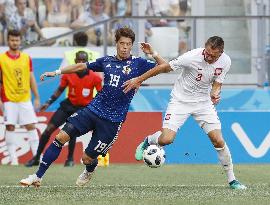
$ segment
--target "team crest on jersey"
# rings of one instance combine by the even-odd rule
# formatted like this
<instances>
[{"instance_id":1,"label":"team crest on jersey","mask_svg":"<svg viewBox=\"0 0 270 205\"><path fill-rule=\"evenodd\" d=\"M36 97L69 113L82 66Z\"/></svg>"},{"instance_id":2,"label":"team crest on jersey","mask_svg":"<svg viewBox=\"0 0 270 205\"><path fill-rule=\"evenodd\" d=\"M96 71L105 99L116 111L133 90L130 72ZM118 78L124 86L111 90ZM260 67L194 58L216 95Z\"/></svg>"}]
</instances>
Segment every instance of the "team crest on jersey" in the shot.
<instances>
[{"instance_id":1,"label":"team crest on jersey","mask_svg":"<svg viewBox=\"0 0 270 205\"><path fill-rule=\"evenodd\" d=\"M131 68L127 65L128 66L123 66L123 68L122 72L127 75L131 72Z\"/></svg>"},{"instance_id":2,"label":"team crest on jersey","mask_svg":"<svg viewBox=\"0 0 270 205\"><path fill-rule=\"evenodd\" d=\"M166 120L170 120L171 116L171 114L166 114L165 119Z\"/></svg>"},{"instance_id":3,"label":"team crest on jersey","mask_svg":"<svg viewBox=\"0 0 270 205\"><path fill-rule=\"evenodd\" d=\"M127 61L127 64L131 64L131 61Z\"/></svg>"},{"instance_id":4,"label":"team crest on jersey","mask_svg":"<svg viewBox=\"0 0 270 205\"><path fill-rule=\"evenodd\" d=\"M223 69L221 68L216 68L214 74L215 76L219 76L222 72Z\"/></svg>"}]
</instances>

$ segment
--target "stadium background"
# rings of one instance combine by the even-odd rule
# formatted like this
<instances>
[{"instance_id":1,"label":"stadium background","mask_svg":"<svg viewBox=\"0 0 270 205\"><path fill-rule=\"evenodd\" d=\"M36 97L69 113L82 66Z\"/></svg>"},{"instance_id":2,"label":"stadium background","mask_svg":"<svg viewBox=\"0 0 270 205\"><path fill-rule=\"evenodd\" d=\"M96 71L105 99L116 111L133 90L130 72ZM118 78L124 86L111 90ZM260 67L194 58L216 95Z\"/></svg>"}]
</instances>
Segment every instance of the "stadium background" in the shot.
<instances>
[{"instance_id":1,"label":"stadium background","mask_svg":"<svg viewBox=\"0 0 270 205\"><path fill-rule=\"evenodd\" d=\"M224 136L231 150L235 163L269 163L270 134L268 122L270 107L270 93L268 89L269 81L268 77L270 64L269 57L270 34L269 29L269 1L240 0L236 1L178 1L187 4L184 10L180 7L181 16L161 16L145 16L143 7L147 5L146 1L131 1L132 11L132 17L126 16L133 22L132 26L136 32L138 41L147 40L164 56L169 60L190 49L202 46L207 37L214 34L222 36L225 41L225 49L232 59L232 67L222 93L222 101L217 107L223 126ZM133 155L136 145L141 139L161 128L162 119L169 97L173 82L179 74L173 73L166 75L162 75L149 80L137 93L130 106L130 114L126 124L126 129L121 132L119 141L111 151L111 163L117 162L124 163L134 163ZM166 147L167 158L166 163L217 163L215 152L206 136L193 120L189 119L177 136L174 144ZM40 46L49 40L42 40L23 47L25 52L29 53L33 59L34 72L37 79L42 72L58 68L62 61L65 51L73 49L69 46L72 42L72 35L77 30L69 30L69 33L58 36L61 32L54 27L54 36L49 36L57 41L51 46ZM42 104L47 100L59 83L59 79L51 79L41 83L38 79L38 86ZM178 23L161 27L151 26L152 36L145 36L143 31L146 20L160 20L162 18ZM114 47L104 42L99 46L89 43L89 48L103 54L114 54ZM0 152L0 159L3 164L8 163L8 157L5 148L3 124L2 125L0 140L1 145ZM111 18L97 23L108 28L107 32L112 32L111 25L116 21L122 21L121 16ZM43 117L47 117L56 110L60 101L66 96L62 95L48 110L48 113L38 113ZM20 162L23 163L31 157L30 152L26 150L20 153ZM76 150L76 160L78 163L81 152L81 143ZM135 42L133 53L141 55ZM23 136L23 130L19 129L18 133L26 141L28 136ZM165 33L170 29L177 37ZM4 44L0 49L1 53L7 49ZM81 30L86 30L94 26L88 25ZM63 162L65 153L57 162ZM45 118L41 118L44 127ZM69 43L63 45L68 39ZM217 28L217 23L222 26ZM233 31L238 28L238 33ZM155 28L159 30L155 34ZM159 40L168 39L163 42Z\"/></svg>"}]
</instances>

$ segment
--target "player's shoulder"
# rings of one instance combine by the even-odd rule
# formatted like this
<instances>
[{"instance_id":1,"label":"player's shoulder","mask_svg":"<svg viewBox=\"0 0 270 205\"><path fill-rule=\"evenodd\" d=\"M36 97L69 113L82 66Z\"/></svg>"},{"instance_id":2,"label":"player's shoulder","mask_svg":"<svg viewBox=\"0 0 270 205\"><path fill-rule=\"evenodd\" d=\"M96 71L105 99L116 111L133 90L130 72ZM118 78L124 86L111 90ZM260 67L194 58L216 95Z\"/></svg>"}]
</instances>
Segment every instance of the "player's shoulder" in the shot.
<instances>
[{"instance_id":1,"label":"player's shoulder","mask_svg":"<svg viewBox=\"0 0 270 205\"><path fill-rule=\"evenodd\" d=\"M204 49L205 48L195 48L197 49L193 49L183 54L182 56L188 58L199 58L201 59L203 55Z\"/></svg>"},{"instance_id":2,"label":"player's shoulder","mask_svg":"<svg viewBox=\"0 0 270 205\"><path fill-rule=\"evenodd\" d=\"M223 52L219 59L222 63L227 64L231 64L231 58L228 56L230 55L228 55L224 52Z\"/></svg>"}]
</instances>

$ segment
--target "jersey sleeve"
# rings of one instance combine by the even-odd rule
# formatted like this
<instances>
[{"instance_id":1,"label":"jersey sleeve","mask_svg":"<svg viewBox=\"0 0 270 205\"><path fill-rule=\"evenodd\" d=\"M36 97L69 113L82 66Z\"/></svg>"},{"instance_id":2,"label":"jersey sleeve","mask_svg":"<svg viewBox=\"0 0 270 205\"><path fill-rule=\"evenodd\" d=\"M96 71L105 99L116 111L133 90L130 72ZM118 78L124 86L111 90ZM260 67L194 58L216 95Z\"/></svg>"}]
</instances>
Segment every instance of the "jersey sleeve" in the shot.
<instances>
[{"instance_id":1,"label":"jersey sleeve","mask_svg":"<svg viewBox=\"0 0 270 205\"><path fill-rule=\"evenodd\" d=\"M222 72L216 79L215 81L219 83L223 83L225 79L226 75L230 69L231 64L231 60L232 59L228 58L227 63Z\"/></svg>"},{"instance_id":2,"label":"jersey sleeve","mask_svg":"<svg viewBox=\"0 0 270 205\"><path fill-rule=\"evenodd\" d=\"M29 57L29 62L30 72L33 72L33 68L32 61L31 57Z\"/></svg>"},{"instance_id":3,"label":"jersey sleeve","mask_svg":"<svg viewBox=\"0 0 270 205\"><path fill-rule=\"evenodd\" d=\"M169 63L170 67L174 70L182 69L185 66L189 65L191 62L192 57L193 59L193 53L194 52L190 51L186 53L185 53L177 58L170 61Z\"/></svg>"},{"instance_id":4,"label":"jersey sleeve","mask_svg":"<svg viewBox=\"0 0 270 205\"><path fill-rule=\"evenodd\" d=\"M65 87L63 88L67 87L68 83L68 79L66 74L65 74L61 76L60 85L60 87Z\"/></svg>"},{"instance_id":5,"label":"jersey sleeve","mask_svg":"<svg viewBox=\"0 0 270 205\"><path fill-rule=\"evenodd\" d=\"M103 72L104 67L103 69L104 56L103 58L99 58L95 60L97 61L91 62L87 62L86 64L87 68L96 72Z\"/></svg>"},{"instance_id":6,"label":"jersey sleeve","mask_svg":"<svg viewBox=\"0 0 270 205\"><path fill-rule=\"evenodd\" d=\"M95 84L96 85L94 85L97 91L99 92L102 88L102 78L100 76L96 75L94 80Z\"/></svg>"},{"instance_id":7,"label":"jersey sleeve","mask_svg":"<svg viewBox=\"0 0 270 205\"><path fill-rule=\"evenodd\" d=\"M156 63L150 60L145 60L147 59L140 58L140 64L141 74L145 73L146 72L156 66Z\"/></svg>"}]
</instances>

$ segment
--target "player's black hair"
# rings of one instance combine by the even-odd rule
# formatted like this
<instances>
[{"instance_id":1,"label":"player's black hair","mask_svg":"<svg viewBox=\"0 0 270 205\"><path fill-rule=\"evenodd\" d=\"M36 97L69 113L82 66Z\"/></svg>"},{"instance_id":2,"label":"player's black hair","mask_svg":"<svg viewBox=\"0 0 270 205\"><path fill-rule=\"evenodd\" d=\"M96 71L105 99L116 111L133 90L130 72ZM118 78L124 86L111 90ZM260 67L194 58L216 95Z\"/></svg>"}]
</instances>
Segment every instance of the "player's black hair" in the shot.
<instances>
[{"instance_id":1,"label":"player's black hair","mask_svg":"<svg viewBox=\"0 0 270 205\"><path fill-rule=\"evenodd\" d=\"M134 43L135 39L135 34L133 30L127 27L122 27L124 28L120 28L116 30L115 35L115 41L118 42L121 37L126 37L131 39L132 40L132 44Z\"/></svg>"},{"instance_id":2,"label":"player's black hair","mask_svg":"<svg viewBox=\"0 0 270 205\"><path fill-rule=\"evenodd\" d=\"M13 29L14 30L9 30L7 35L7 39L9 39L9 35L10 36L20 37L21 39L21 32L19 30Z\"/></svg>"},{"instance_id":3,"label":"player's black hair","mask_svg":"<svg viewBox=\"0 0 270 205\"><path fill-rule=\"evenodd\" d=\"M224 41L221 37L217 36L213 36L211 37L206 41L205 45L206 46L204 47L209 46L213 49L218 49L223 52L224 48Z\"/></svg>"},{"instance_id":4,"label":"player's black hair","mask_svg":"<svg viewBox=\"0 0 270 205\"><path fill-rule=\"evenodd\" d=\"M88 41L88 37L86 33L84 32L79 32L75 34L74 34L73 38L73 42L75 46L83 46L81 47L87 46Z\"/></svg>"},{"instance_id":5,"label":"player's black hair","mask_svg":"<svg viewBox=\"0 0 270 205\"><path fill-rule=\"evenodd\" d=\"M84 55L86 57L86 61L88 61L88 53L84 51L81 50L81 51L76 52L76 59L79 58L80 55Z\"/></svg>"}]
</instances>

